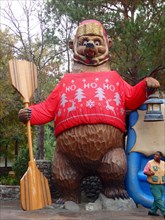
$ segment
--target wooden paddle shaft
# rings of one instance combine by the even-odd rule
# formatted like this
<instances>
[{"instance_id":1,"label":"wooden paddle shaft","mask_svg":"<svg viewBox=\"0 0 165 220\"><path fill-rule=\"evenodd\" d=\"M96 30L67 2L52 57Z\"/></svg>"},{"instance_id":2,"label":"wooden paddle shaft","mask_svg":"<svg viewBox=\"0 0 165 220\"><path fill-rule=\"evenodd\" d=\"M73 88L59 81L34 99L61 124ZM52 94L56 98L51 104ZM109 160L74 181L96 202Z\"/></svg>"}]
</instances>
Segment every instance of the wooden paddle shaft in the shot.
<instances>
[{"instance_id":1,"label":"wooden paddle shaft","mask_svg":"<svg viewBox=\"0 0 165 220\"><path fill-rule=\"evenodd\" d=\"M30 161L33 161L34 159L33 150L32 143L32 139L31 128L30 121L28 121L27 124L28 139L29 153ZM29 107L29 103L24 103L26 109L27 108Z\"/></svg>"}]
</instances>

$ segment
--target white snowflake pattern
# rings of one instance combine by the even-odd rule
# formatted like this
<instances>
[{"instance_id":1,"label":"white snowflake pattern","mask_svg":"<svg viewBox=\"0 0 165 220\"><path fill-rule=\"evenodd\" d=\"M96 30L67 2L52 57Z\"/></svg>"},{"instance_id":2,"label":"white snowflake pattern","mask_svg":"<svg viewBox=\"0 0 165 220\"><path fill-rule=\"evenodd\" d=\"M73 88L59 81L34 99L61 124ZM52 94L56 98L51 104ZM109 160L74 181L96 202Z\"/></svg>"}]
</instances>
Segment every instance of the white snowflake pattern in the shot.
<instances>
[{"instance_id":1,"label":"white snowflake pattern","mask_svg":"<svg viewBox=\"0 0 165 220\"><path fill-rule=\"evenodd\" d=\"M96 83L99 79L97 78L95 79Z\"/></svg>"},{"instance_id":2,"label":"white snowflake pattern","mask_svg":"<svg viewBox=\"0 0 165 220\"><path fill-rule=\"evenodd\" d=\"M109 81L109 79L105 79L105 82L108 83Z\"/></svg>"},{"instance_id":3,"label":"white snowflake pattern","mask_svg":"<svg viewBox=\"0 0 165 220\"><path fill-rule=\"evenodd\" d=\"M82 82L85 83L86 81L86 79L83 79Z\"/></svg>"},{"instance_id":4,"label":"white snowflake pattern","mask_svg":"<svg viewBox=\"0 0 165 220\"><path fill-rule=\"evenodd\" d=\"M74 84L74 80L71 80L71 83Z\"/></svg>"},{"instance_id":5,"label":"white snowflake pattern","mask_svg":"<svg viewBox=\"0 0 165 220\"><path fill-rule=\"evenodd\" d=\"M86 102L86 107L87 107L91 108L95 106L95 101L92 101L91 99Z\"/></svg>"}]
</instances>

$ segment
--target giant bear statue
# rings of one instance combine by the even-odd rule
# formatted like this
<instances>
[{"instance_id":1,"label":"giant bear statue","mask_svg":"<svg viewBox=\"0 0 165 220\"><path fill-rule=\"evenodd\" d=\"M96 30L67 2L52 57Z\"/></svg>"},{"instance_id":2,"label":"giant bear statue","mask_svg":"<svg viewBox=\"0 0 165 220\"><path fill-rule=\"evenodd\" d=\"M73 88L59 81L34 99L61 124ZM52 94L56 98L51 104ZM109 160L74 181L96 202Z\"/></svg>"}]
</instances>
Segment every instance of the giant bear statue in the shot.
<instances>
[{"instance_id":1,"label":"giant bear statue","mask_svg":"<svg viewBox=\"0 0 165 220\"><path fill-rule=\"evenodd\" d=\"M124 142L124 138L126 127L125 118L127 109L133 110L138 108L147 98L147 92L149 96L154 90L160 86L158 81L154 78L148 77L144 79L134 86L129 85L116 71L110 69L109 62L109 51L112 41L108 38L105 30L102 24L96 20L86 20L81 22L78 27L73 41L70 41L70 47L73 51L73 61L72 72L65 74L58 84L44 102L32 105L27 109L21 109L19 112L19 120L25 123L30 120L31 125L39 125L54 121L54 128L56 139L56 147L54 155L54 162L53 169L56 189L58 189L64 201L72 201L79 203L81 198L80 193L80 184L83 178L92 175L98 175L103 187L103 194L109 198L118 198L127 199L128 195L125 186L125 177L127 169L127 165Z\"/></svg>"}]
</instances>

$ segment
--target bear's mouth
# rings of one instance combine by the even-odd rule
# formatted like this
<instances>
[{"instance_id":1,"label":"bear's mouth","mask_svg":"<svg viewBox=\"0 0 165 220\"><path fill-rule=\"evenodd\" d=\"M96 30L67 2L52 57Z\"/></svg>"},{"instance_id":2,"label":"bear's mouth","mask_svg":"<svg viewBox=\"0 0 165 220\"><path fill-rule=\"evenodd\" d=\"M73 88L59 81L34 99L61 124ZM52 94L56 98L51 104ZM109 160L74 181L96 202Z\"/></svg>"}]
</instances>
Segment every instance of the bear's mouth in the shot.
<instances>
[{"instance_id":1,"label":"bear's mouth","mask_svg":"<svg viewBox=\"0 0 165 220\"><path fill-rule=\"evenodd\" d=\"M89 59L90 59L94 58L97 52L96 53L96 49L90 48L86 48L84 51L84 55Z\"/></svg>"}]
</instances>

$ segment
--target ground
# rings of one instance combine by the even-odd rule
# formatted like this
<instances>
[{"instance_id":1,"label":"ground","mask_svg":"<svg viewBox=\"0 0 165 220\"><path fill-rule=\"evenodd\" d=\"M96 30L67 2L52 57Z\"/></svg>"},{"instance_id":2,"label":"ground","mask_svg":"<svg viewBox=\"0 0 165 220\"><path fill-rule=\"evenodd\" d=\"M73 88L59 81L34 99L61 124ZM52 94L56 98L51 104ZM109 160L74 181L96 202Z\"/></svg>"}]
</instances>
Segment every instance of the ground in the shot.
<instances>
[{"instance_id":1,"label":"ground","mask_svg":"<svg viewBox=\"0 0 165 220\"><path fill-rule=\"evenodd\" d=\"M0 201L0 220L153 220L160 219L158 220L164 219L163 216L157 217L148 216L148 209L145 208L140 206L130 211L109 211L105 210L97 211L85 211L85 210L82 203L81 210L78 212L68 211L64 209L57 208L53 208L53 206L44 208L40 210L30 211L23 211L20 206L20 202L18 201Z\"/></svg>"}]
</instances>

